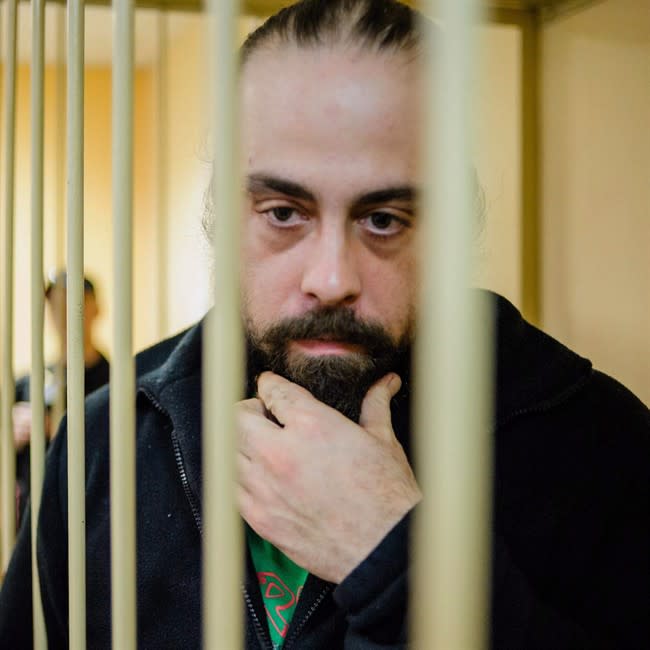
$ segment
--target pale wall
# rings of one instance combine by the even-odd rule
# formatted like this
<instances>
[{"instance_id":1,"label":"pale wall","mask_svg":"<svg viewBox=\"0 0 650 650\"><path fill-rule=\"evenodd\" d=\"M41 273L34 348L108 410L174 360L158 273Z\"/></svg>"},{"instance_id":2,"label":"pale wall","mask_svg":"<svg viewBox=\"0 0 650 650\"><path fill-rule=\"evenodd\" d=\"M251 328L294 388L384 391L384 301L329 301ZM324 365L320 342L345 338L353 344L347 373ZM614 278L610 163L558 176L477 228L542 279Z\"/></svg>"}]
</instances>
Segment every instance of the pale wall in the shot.
<instances>
[{"instance_id":1,"label":"pale wall","mask_svg":"<svg viewBox=\"0 0 650 650\"><path fill-rule=\"evenodd\" d=\"M613 375L650 403L650 9L647 0L607 0L572 16L550 23L543 32L543 59L543 308L545 329L593 361L595 365Z\"/></svg>"},{"instance_id":2,"label":"pale wall","mask_svg":"<svg viewBox=\"0 0 650 650\"><path fill-rule=\"evenodd\" d=\"M520 65L521 32L517 27L504 25L484 25L479 30L479 50L475 96L475 150L474 159L482 188L485 194L485 219L483 232L477 243L478 285L489 288L505 296L517 306L521 306L521 279L520 268L521 230L520 226L521 204L520 177L521 172Z\"/></svg>"}]
</instances>

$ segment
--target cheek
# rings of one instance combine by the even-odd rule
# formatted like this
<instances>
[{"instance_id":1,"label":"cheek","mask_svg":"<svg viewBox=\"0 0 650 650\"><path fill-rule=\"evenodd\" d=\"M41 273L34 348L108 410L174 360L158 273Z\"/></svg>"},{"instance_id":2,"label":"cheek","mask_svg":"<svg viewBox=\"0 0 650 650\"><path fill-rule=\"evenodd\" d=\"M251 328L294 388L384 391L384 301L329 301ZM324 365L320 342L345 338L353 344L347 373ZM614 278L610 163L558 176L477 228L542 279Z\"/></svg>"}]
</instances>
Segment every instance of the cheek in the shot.
<instances>
[{"instance_id":1,"label":"cheek","mask_svg":"<svg viewBox=\"0 0 650 650\"><path fill-rule=\"evenodd\" d=\"M240 277L240 283L244 314L255 324L259 326L275 321L288 311L286 307L295 292L297 282L290 263L280 255L264 255L262 251L257 251L244 246L242 250Z\"/></svg>"},{"instance_id":2,"label":"cheek","mask_svg":"<svg viewBox=\"0 0 650 650\"><path fill-rule=\"evenodd\" d=\"M368 265L364 281L366 310L369 316L377 319L385 325L395 339L401 337L410 325L415 315L415 307L418 295L415 259L410 255L405 255L399 259L384 260Z\"/></svg>"}]
</instances>

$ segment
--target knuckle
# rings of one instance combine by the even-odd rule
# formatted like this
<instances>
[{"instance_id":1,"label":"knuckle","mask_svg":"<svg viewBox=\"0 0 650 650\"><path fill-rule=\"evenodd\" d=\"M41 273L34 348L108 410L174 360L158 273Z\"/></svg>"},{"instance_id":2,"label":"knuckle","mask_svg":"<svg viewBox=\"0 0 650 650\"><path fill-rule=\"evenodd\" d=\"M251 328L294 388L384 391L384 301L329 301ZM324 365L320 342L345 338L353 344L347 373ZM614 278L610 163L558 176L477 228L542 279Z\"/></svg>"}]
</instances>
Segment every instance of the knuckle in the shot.
<instances>
[{"instance_id":1,"label":"knuckle","mask_svg":"<svg viewBox=\"0 0 650 650\"><path fill-rule=\"evenodd\" d=\"M271 403L276 403L280 401L285 401L291 404L291 397L289 391L286 386L273 385L269 392L269 396Z\"/></svg>"},{"instance_id":2,"label":"knuckle","mask_svg":"<svg viewBox=\"0 0 650 650\"><path fill-rule=\"evenodd\" d=\"M295 426L303 433L309 433L313 431L317 428L318 419L312 412L301 410L295 414L294 419Z\"/></svg>"},{"instance_id":3,"label":"knuckle","mask_svg":"<svg viewBox=\"0 0 650 650\"><path fill-rule=\"evenodd\" d=\"M288 450L282 447L274 447L267 450L266 457L266 464L270 473L277 477L286 477L291 476L295 472L296 464L292 455Z\"/></svg>"}]
</instances>

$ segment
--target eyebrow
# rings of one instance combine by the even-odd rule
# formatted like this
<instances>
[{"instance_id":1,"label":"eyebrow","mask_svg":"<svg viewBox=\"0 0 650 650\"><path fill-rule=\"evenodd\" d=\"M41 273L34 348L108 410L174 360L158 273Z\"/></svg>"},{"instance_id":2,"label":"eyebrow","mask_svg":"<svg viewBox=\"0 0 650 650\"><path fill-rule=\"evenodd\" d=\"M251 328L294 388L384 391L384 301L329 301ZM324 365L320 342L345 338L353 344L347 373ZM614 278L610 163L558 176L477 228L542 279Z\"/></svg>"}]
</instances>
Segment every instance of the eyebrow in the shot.
<instances>
[{"instance_id":1,"label":"eyebrow","mask_svg":"<svg viewBox=\"0 0 650 650\"><path fill-rule=\"evenodd\" d=\"M286 179L264 174L252 174L247 177L247 190L249 194L257 193L270 190L298 199L312 202L316 202L316 197L310 190L298 183ZM370 206L394 201L407 202L413 202L417 200L418 191L412 186L405 185L385 188L362 194L353 201L354 208L364 208Z\"/></svg>"},{"instance_id":2,"label":"eyebrow","mask_svg":"<svg viewBox=\"0 0 650 650\"><path fill-rule=\"evenodd\" d=\"M247 190L249 194L270 190L281 193L294 198L314 202L316 201L315 195L303 186L297 183L284 179L264 174L252 174L247 177Z\"/></svg>"},{"instance_id":3,"label":"eyebrow","mask_svg":"<svg viewBox=\"0 0 650 650\"><path fill-rule=\"evenodd\" d=\"M414 202L417 198L417 190L411 186L395 186L367 193L362 195L355 200L354 205L359 208L362 208L374 205L393 202Z\"/></svg>"}]
</instances>

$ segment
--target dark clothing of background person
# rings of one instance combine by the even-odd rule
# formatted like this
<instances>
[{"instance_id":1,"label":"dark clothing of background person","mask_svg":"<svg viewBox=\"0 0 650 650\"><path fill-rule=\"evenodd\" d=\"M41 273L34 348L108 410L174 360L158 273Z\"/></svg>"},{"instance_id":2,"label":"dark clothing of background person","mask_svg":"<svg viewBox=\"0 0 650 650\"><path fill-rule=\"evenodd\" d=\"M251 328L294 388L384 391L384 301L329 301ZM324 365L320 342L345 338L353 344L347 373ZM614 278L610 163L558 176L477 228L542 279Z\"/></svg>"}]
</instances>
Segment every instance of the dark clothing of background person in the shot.
<instances>
[{"instance_id":1,"label":"dark clothing of background person","mask_svg":"<svg viewBox=\"0 0 650 650\"><path fill-rule=\"evenodd\" d=\"M649 646L648 579L650 411L617 381L593 369L590 363L524 321L512 304L495 296L497 332L496 396L493 435L495 462L490 647L507 650L548 650L602 648L637 650ZM137 619L139 648L201 648L201 325L149 352L149 372L139 373L137 383ZM364 561L338 586L309 575L284 644L287 650L333 649L360 650L405 648L408 616L409 514L393 528ZM87 399L87 589L88 647L97 650L111 647L110 586L108 391L106 387ZM68 647L66 433L64 422L48 456L45 488L39 522L38 561L50 650ZM31 648L30 551L30 528L23 524L0 598L0 647ZM271 648L259 586L248 553L244 597L246 649ZM405 386L392 402L392 422L397 436L409 454L409 403Z\"/></svg>"},{"instance_id":2,"label":"dark clothing of background person","mask_svg":"<svg viewBox=\"0 0 650 650\"><path fill-rule=\"evenodd\" d=\"M19 526L24 515L30 491L30 448L27 444L21 451L17 453L16 466L17 500L17 519ZM110 371L109 362L101 353L98 361L94 364L85 368L84 379L86 396L108 383ZM45 403L48 413L54 404L57 395L55 373L55 366L49 366L46 370ZM15 402L30 402L30 376L28 375L17 380L15 390ZM63 386L63 398L66 399L66 387Z\"/></svg>"}]
</instances>

